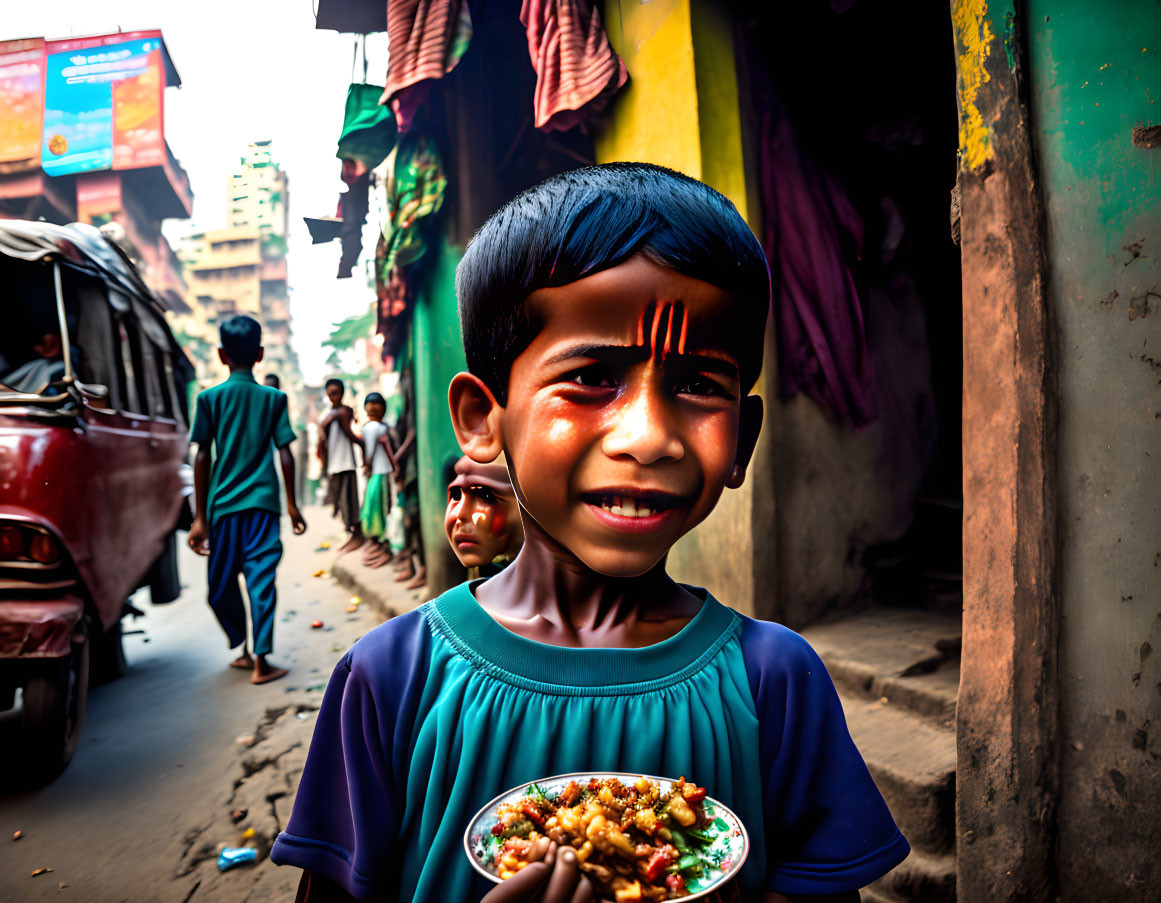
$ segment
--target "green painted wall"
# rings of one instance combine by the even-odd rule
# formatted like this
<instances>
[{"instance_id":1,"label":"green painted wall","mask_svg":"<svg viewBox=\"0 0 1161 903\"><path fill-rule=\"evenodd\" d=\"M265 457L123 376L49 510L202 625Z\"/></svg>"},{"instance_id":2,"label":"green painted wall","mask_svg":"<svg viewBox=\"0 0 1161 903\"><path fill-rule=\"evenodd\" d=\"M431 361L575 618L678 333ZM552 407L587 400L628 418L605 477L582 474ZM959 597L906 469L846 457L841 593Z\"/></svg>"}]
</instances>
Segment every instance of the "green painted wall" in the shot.
<instances>
[{"instance_id":1,"label":"green painted wall","mask_svg":"<svg viewBox=\"0 0 1161 903\"><path fill-rule=\"evenodd\" d=\"M461 454L452 429L448 406L448 389L452 376L467 368L460 333L454 285L455 271L464 251L441 240L436 250L437 257L415 309L412 333L416 404L417 454L422 531L428 570L428 593L433 596L462 580L463 575L444 535L443 518L446 507L446 484L442 481L446 461L458 459Z\"/></svg>"},{"instance_id":2,"label":"green painted wall","mask_svg":"<svg viewBox=\"0 0 1161 903\"><path fill-rule=\"evenodd\" d=\"M1059 417L1057 454L1061 543L1059 578L1063 619L1060 632L1061 766L1059 888L1062 901L1152 898L1161 884L1157 837L1161 826L1161 656L1161 580L1161 268L1161 152L1132 146L1131 129L1161 123L1161 9L1157 0L1032 0L1027 9L1032 85L1032 117L1048 223L1048 258L1056 343Z\"/></svg>"}]
</instances>

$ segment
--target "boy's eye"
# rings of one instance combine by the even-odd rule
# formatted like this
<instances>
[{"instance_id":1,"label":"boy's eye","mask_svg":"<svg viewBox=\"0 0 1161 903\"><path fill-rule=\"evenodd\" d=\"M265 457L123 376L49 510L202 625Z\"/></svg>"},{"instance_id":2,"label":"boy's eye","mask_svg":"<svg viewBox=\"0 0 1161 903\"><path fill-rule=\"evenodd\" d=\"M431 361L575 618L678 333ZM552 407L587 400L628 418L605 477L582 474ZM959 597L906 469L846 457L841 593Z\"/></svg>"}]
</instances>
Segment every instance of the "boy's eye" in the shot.
<instances>
[{"instance_id":1,"label":"boy's eye","mask_svg":"<svg viewBox=\"0 0 1161 903\"><path fill-rule=\"evenodd\" d=\"M679 378L675 381L674 390L677 394L682 394L699 396L728 395L725 389L713 380L704 376L694 374Z\"/></svg>"},{"instance_id":2,"label":"boy's eye","mask_svg":"<svg viewBox=\"0 0 1161 903\"><path fill-rule=\"evenodd\" d=\"M485 504L493 504L496 502L496 498L491 491L483 487L477 487L474 491L481 502Z\"/></svg>"},{"instance_id":3,"label":"boy's eye","mask_svg":"<svg viewBox=\"0 0 1161 903\"><path fill-rule=\"evenodd\" d=\"M572 372L565 377L567 381L586 388L611 388L616 387L617 383L616 377L607 368L600 365L592 365Z\"/></svg>"}]
</instances>

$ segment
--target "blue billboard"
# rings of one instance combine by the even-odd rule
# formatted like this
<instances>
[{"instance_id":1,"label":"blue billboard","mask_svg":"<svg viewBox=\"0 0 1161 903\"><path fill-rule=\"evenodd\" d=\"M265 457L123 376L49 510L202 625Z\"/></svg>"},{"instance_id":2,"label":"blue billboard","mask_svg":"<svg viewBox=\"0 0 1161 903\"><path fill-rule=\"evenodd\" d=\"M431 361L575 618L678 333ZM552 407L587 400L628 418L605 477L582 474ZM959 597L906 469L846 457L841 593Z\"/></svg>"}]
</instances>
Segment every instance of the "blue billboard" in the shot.
<instances>
[{"instance_id":1,"label":"blue billboard","mask_svg":"<svg viewBox=\"0 0 1161 903\"><path fill-rule=\"evenodd\" d=\"M44 127L41 151L43 171L54 176L97 170L119 169L162 164L165 152L162 133L163 47L159 32L156 36L84 46L93 39L50 42L46 61Z\"/></svg>"}]
</instances>

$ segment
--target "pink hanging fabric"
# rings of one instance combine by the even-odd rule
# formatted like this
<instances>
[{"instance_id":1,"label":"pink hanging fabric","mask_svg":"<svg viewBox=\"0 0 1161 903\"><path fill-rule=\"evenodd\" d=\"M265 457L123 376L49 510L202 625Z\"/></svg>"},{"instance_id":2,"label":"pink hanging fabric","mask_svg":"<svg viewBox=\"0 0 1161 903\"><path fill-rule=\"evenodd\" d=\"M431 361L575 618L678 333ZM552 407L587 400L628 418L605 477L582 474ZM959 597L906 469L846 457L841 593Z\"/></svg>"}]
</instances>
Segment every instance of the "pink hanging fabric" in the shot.
<instances>
[{"instance_id":1,"label":"pink hanging fabric","mask_svg":"<svg viewBox=\"0 0 1161 903\"><path fill-rule=\"evenodd\" d=\"M611 47L596 8L585 0L524 0L519 16L526 29L531 61L538 77L534 97L534 125L545 131L569 129L581 122L587 115L603 107L611 96L626 83L628 76L624 63Z\"/></svg>"},{"instance_id":2,"label":"pink hanging fabric","mask_svg":"<svg viewBox=\"0 0 1161 903\"><path fill-rule=\"evenodd\" d=\"M402 131L406 131L415 109L426 94L408 97L422 82L443 77L457 65L470 43L472 32L472 21L466 0L388 0L386 13L389 48L388 68L385 87L380 104L391 104Z\"/></svg>"},{"instance_id":3,"label":"pink hanging fabric","mask_svg":"<svg viewBox=\"0 0 1161 903\"><path fill-rule=\"evenodd\" d=\"M860 428L875 419L878 413L875 367L867 341L860 301L848 263L861 252L863 229L861 218L843 191L804 154L797 143L789 118L774 98L762 118L761 185L766 221L765 244L776 284L776 323L778 334L780 395L787 398L802 391L843 422Z\"/></svg>"}]
</instances>

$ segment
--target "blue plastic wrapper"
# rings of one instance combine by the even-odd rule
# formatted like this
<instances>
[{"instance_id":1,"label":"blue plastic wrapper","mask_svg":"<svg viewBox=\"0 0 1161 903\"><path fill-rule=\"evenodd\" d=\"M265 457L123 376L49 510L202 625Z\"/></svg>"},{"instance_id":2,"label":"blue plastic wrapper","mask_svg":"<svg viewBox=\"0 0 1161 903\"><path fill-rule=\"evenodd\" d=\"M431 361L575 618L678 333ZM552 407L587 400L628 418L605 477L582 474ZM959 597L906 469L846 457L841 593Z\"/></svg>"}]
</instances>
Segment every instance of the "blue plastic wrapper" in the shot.
<instances>
[{"instance_id":1,"label":"blue plastic wrapper","mask_svg":"<svg viewBox=\"0 0 1161 903\"><path fill-rule=\"evenodd\" d=\"M258 857L258 851L253 848L226 848L220 853L217 862L219 870L223 872L241 864L255 862Z\"/></svg>"}]
</instances>

